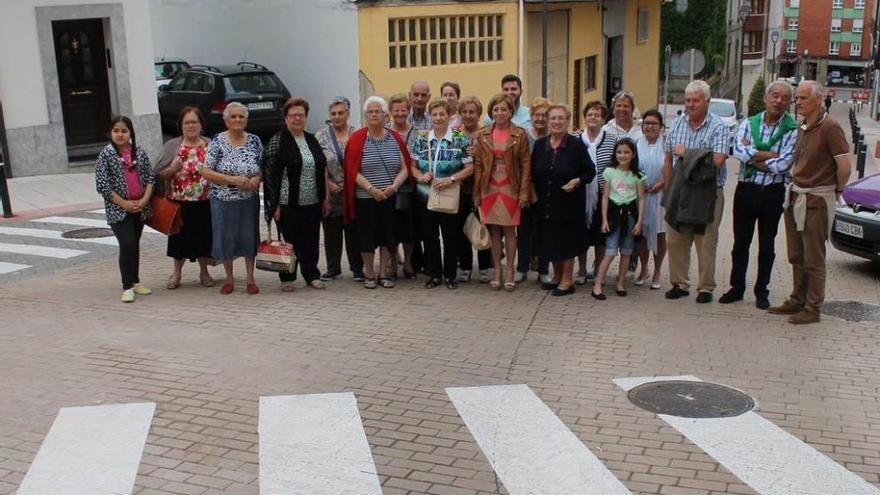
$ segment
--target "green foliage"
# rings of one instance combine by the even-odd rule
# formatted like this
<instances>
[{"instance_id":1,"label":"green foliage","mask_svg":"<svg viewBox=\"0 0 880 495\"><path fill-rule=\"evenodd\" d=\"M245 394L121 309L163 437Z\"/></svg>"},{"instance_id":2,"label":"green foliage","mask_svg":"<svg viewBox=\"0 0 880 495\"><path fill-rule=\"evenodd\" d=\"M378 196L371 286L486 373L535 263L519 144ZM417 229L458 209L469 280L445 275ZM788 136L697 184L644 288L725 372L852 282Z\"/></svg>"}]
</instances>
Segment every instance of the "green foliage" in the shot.
<instances>
[{"instance_id":1,"label":"green foliage","mask_svg":"<svg viewBox=\"0 0 880 495\"><path fill-rule=\"evenodd\" d=\"M661 34L661 56L666 45L670 45L674 53L679 53L692 48L697 48L706 55L707 65L702 74L711 74L720 69L726 56L726 40L727 36L725 15L727 0L693 0L688 2L688 7L685 12L681 13L676 10L674 3L664 3L662 7Z\"/></svg>"},{"instance_id":2,"label":"green foliage","mask_svg":"<svg viewBox=\"0 0 880 495\"><path fill-rule=\"evenodd\" d=\"M765 89L766 89L763 77L759 77L752 89L750 93L747 106L748 116L754 115L765 110L764 97Z\"/></svg>"}]
</instances>

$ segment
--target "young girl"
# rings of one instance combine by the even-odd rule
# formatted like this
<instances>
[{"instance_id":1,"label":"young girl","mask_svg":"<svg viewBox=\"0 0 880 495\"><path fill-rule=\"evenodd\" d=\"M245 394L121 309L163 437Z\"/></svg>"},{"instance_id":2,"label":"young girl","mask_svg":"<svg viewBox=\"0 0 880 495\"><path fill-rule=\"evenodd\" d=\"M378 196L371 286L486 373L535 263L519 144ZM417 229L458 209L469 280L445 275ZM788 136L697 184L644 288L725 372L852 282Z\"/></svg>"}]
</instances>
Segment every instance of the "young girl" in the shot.
<instances>
[{"instance_id":1,"label":"young girl","mask_svg":"<svg viewBox=\"0 0 880 495\"><path fill-rule=\"evenodd\" d=\"M602 199L602 232L607 234L605 245L605 255L600 264L591 295L598 300L605 300L606 296L602 293L605 277L610 265L619 250L621 256L617 280L617 295L622 297L627 295L624 285L625 277L634 246L634 237L641 234L645 200L644 176L639 170L636 144L630 138L623 138L616 143L610 165L602 172L605 183Z\"/></svg>"},{"instance_id":2,"label":"young girl","mask_svg":"<svg viewBox=\"0 0 880 495\"><path fill-rule=\"evenodd\" d=\"M96 190L104 198L106 218L118 241L119 247L119 265L123 287L122 302L133 302L136 295L149 295L151 290L139 284L139 243L144 224L152 215L149 203L154 183L154 177L147 154L137 146L133 125L130 119L124 116L117 116L111 119L110 142L99 154L96 165Z\"/></svg>"}]
</instances>

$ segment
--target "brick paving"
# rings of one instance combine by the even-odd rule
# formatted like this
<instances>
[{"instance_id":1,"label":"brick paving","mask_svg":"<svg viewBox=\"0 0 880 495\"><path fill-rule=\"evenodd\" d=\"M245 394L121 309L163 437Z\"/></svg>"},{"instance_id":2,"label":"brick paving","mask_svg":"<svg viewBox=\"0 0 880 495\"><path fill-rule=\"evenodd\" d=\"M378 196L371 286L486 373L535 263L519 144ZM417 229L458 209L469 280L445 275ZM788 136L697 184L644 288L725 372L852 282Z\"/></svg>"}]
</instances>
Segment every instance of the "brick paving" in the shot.
<instances>
[{"instance_id":1,"label":"brick paving","mask_svg":"<svg viewBox=\"0 0 880 495\"><path fill-rule=\"evenodd\" d=\"M291 294L280 293L276 277L259 272L260 296L245 296L241 277L236 293L225 297L197 285L195 268L187 267L184 286L174 292L161 289L171 269L162 247L151 246L142 259L142 280L157 291L131 305L120 305L116 260L107 257L0 285L0 494L15 492L60 407L145 401L158 404L134 490L139 494L258 494L258 406L259 396L353 391L385 494L465 495L506 493L443 390L450 386L526 383L634 494L710 495L755 493L659 418L632 405L611 379L628 376L690 374L741 389L757 399L758 413L880 488L879 322L849 322L827 316L817 325L798 327L755 309L751 300L727 306L694 304L693 298L666 302L661 291L631 287L630 296L596 303L584 288L571 298L551 298L531 281L513 293L491 292L486 285L463 284L458 291L422 289L422 282L399 282L397 289L368 291L347 279L332 282L326 292L302 288ZM879 268L834 250L829 244L829 299L880 303ZM779 234L771 300L779 303L790 288L790 270L785 260L784 233ZM728 201L719 249L719 297L729 274L732 201Z\"/></svg>"}]
</instances>

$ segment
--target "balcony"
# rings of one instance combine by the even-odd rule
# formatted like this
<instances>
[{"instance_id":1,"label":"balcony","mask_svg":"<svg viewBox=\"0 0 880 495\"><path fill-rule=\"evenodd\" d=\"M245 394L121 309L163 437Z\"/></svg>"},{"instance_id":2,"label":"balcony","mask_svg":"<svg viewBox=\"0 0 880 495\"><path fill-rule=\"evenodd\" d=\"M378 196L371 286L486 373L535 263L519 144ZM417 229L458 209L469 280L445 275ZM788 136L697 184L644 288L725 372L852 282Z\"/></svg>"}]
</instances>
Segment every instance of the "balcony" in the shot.
<instances>
[{"instance_id":1,"label":"balcony","mask_svg":"<svg viewBox=\"0 0 880 495\"><path fill-rule=\"evenodd\" d=\"M744 30L747 32L756 32L763 31L765 27L765 19L766 15L762 13L758 14L750 14L746 20L744 26Z\"/></svg>"}]
</instances>

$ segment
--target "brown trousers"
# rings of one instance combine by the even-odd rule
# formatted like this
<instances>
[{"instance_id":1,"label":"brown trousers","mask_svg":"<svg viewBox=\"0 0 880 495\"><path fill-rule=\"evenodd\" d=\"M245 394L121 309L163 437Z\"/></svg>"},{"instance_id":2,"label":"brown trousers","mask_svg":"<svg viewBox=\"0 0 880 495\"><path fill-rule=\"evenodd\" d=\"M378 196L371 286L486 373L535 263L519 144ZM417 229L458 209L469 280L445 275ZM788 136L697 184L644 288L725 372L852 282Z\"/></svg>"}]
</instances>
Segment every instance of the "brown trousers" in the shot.
<instances>
[{"instance_id":1,"label":"brown trousers","mask_svg":"<svg viewBox=\"0 0 880 495\"><path fill-rule=\"evenodd\" d=\"M667 240L667 253L669 261L669 275L671 284L685 290L689 289L689 277L691 246L695 244L698 262L699 278L697 290L703 292L712 293L716 287L715 279L716 259L719 226L722 219L724 208L724 192L722 188L718 188L712 222L706 226L704 235L684 234L668 226L666 234Z\"/></svg>"},{"instance_id":2,"label":"brown trousers","mask_svg":"<svg viewBox=\"0 0 880 495\"><path fill-rule=\"evenodd\" d=\"M793 288L788 302L803 306L807 311L819 313L819 309L824 300L826 276L826 245L829 229L826 203L821 197L807 195L807 211L803 231L798 232L791 207L787 208L784 213L788 259L792 266L793 278ZM792 194L791 203L793 203L796 195Z\"/></svg>"}]
</instances>

